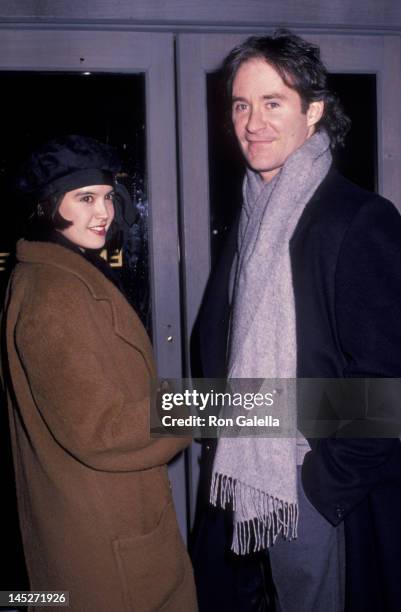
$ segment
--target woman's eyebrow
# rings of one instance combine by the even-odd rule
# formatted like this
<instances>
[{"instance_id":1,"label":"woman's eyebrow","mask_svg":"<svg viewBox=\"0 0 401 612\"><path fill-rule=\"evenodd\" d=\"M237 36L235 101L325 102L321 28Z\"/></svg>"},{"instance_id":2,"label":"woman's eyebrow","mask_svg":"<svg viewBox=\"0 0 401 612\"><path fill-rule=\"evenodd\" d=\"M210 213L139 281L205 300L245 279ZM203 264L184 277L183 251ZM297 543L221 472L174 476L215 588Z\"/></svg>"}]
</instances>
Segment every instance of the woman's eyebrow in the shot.
<instances>
[{"instance_id":1,"label":"woman's eyebrow","mask_svg":"<svg viewBox=\"0 0 401 612\"><path fill-rule=\"evenodd\" d=\"M77 192L76 192L74 196L75 197L77 198L82 196L85 195L90 195L94 196L99 195L97 191L85 190L81 190ZM115 189L111 187L110 190L105 193L105 195L110 195L110 194L115 192Z\"/></svg>"},{"instance_id":2,"label":"woman's eyebrow","mask_svg":"<svg viewBox=\"0 0 401 612\"><path fill-rule=\"evenodd\" d=\"M95 195L96 192L90 191L80 191L76 193L75 196L76 197L84 195Z\"/></svg>"}]
</instances>

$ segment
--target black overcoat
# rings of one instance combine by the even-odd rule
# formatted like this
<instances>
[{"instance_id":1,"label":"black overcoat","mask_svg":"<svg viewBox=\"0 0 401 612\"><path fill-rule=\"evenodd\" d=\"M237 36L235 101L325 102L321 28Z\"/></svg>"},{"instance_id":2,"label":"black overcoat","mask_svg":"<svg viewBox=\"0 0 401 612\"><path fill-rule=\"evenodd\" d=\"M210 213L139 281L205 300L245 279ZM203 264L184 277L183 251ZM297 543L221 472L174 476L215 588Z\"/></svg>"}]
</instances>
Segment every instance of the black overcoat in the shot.
<instances>
[{"instance_id":1,"label":"black overcoat","mask_svg":"<svg viewBox=\"0 0 401 612\"><path fill-rule=\"evenodd\" d=\"M401 216L391 203L378 195L365 191L331 170L305 208L290 242L290 249L295 299L297 334L297 376L310 378L401 377ZM312 450L306 455L303 467L303 484L310 501L334 526L344 520L346 540L346 610L350 612L391 612L401 610L401 445L399 439L348 439L336 437L310 440ZM198 322L201 360L206 366L206 376L214 376L206 364L214 363L216 354L225 355L228 314L228 278L236 243L230 238L222 262L212 276ZM210 471L211 453L204 451L206 471ZM216 367L216 376L222 375Z\"/></svg>"}]
</instances>

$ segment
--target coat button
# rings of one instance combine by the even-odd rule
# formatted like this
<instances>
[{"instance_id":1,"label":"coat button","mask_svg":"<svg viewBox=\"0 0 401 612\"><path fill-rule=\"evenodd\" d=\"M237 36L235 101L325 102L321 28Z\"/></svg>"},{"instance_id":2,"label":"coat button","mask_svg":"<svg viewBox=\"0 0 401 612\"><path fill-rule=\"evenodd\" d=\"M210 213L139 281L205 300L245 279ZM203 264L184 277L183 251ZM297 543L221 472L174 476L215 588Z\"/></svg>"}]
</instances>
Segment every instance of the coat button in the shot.
<instances>
[{"instance_id":1,"label":"coat button","mask_svg":"<svg viewBox=\"0 0 401 612\"><path fill-rule=\"evenodd\" d=\"M336 508L336 514L339 519L341 519L343 516L343 511L342 507L338 506Z\"/></svg>"}]
</instances>

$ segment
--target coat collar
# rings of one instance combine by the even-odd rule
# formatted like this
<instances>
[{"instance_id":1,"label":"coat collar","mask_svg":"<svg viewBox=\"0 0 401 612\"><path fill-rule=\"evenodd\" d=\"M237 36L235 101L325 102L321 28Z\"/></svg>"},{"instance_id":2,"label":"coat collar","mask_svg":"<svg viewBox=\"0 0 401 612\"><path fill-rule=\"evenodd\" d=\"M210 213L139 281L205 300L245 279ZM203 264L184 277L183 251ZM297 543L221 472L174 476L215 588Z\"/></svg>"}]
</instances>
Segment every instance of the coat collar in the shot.
<instances>
[{"instance_id":1,"label":"coat collar","mask_svg":"<svg viewBox=\"0 0 401 612\"><path fill-rule=\"evenodd\" d=\"M17 245L16 255L19 262L25 263L49 265L72 274L80 279L87 287L95 300L106 301L110 304L112 315L112 322L115 333L141 353L146 363L151 376L155 376L155 369L151 344L145 329L134 310L119 290L92 264L79 254L60 245L48 242L39 242L20 240Z\"/></svg>"}]
</instances>

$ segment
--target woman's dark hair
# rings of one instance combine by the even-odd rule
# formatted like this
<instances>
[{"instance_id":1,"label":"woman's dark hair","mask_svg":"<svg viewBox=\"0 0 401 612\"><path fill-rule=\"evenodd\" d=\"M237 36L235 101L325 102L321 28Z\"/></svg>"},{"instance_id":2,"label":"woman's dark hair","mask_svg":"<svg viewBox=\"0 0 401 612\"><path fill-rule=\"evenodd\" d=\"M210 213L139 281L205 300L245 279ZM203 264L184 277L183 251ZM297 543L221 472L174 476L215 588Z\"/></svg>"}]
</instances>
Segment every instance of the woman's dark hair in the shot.
<instances>
[{"instance_id":1,"label":"woman's dark hair","mask_svg":"<svg viewBox=\"0 0 401 612\"><path fill-rule=\"evenodd\" d=\"M38 203L34 213L38 221L52 228L50 229L62 230L72 225L72 222L67 220L60 215L59 208L66 193L56 193L51 195L46 199Z\"/></svg>"},{"instance_id":2,"label":"woman's dark hair","mask_svg":"<svg viewBox=\"0 0 401 612\"><path fill-rule=\"evenodd\" d=\"M73 223L63 218L59 212L59 208L65 194L57 192L38 202L32 201L32 197L25 198L25 208L31 212L26 220L23 232L24 237L30 240L42 240L50 233L55 230L64 230Z\"/></svg>"},{"instance_id":3,"label":"woman's dark hair","mask_svg":"<svg viewBox=\"0 0 401 612\"><path fill-rule=\"evenodd\" d=\"M320 58L320 50L318 46L308 42L286 29L279 29L271 36L252 36L231 51L224 61L222 68L229 105L231 107L233 81L241 64L251 59L262 58L277 71L287 86L295 90L300 96L302 103L302 111L306 112L311 102L318 101L324 101L324 110L323 115L315 129L324 128L329 136L332 148L344 144L345 137L350 128L351 123L336 95L327 88L327 71Z\"/></svg>"}]
</instances>

